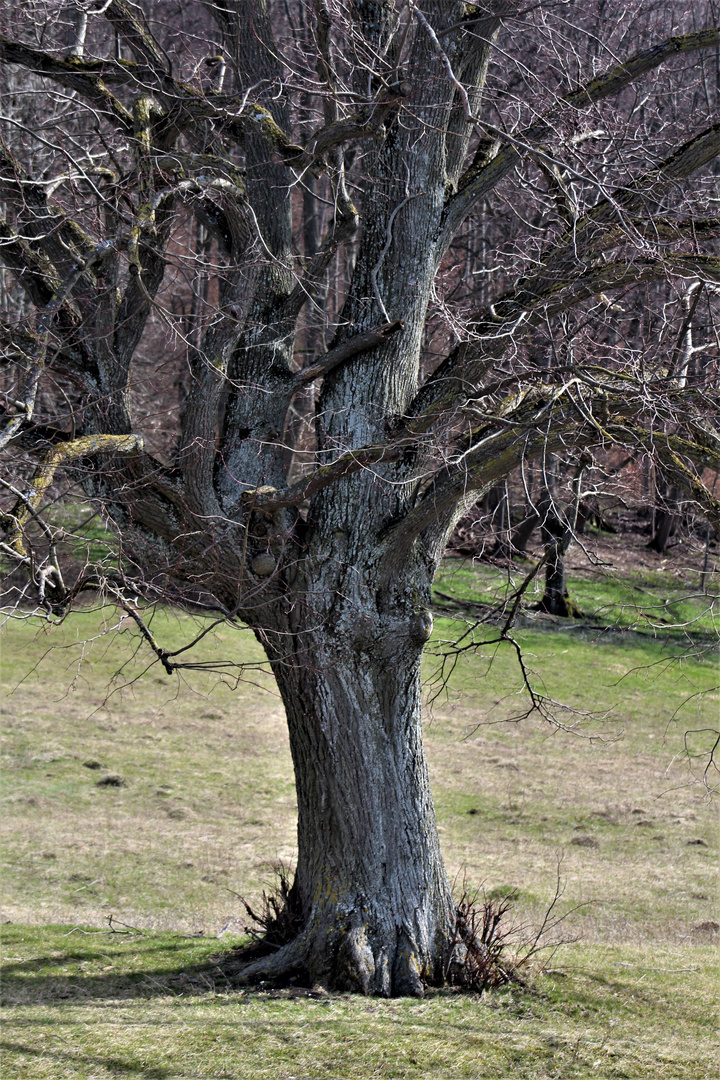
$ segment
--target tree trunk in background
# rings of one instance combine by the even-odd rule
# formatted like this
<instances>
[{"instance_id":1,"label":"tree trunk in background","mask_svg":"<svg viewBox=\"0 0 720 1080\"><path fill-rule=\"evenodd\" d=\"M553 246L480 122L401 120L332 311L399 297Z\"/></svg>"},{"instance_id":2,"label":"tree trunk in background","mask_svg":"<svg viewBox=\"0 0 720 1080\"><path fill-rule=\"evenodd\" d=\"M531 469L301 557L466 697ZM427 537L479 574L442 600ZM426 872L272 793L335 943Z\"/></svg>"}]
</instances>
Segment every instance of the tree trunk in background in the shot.
<instances>
[{"instance_id":1,"label":"tree trunk in background","mask_svg":"<svg viewBox=\"0 0 720 1080\"><path fill-rule=\"evenodd\" d=\"M541 532L546 555L545 589L543 597L538 606L538 610L560 617L572 617L578 615L579 611L569 597L566 580L565 557L572 539L572 531L567 522L561 520L551 503L547 508L542 525Z\"/></svg>"},{"instance_id":2,"label":"tree trunk in background","mask_svg":"<svg viewBox=\"0 0 720 1080\"><path fill-rule=\"evenodd\" d=\"M533 511L515 526L511 535L511 550L513 554L524 554L531 537L536 528L541 522L541 513Z\"/></svg>"},{"instance_id":3,"label":"tree trunk in background","mask_svg":"<svg viewBox=\"0 0 720 1080\"><path fill-rule=\"evenodd\" d=\"M658 485L657 495L658 499L654 515L652 539L647 543L647 548L661 554L665 553L669 541L675 530L677 523L677 514L672 508L677 505L679 490L673 485Z\"/></svg>"}]
</instances>

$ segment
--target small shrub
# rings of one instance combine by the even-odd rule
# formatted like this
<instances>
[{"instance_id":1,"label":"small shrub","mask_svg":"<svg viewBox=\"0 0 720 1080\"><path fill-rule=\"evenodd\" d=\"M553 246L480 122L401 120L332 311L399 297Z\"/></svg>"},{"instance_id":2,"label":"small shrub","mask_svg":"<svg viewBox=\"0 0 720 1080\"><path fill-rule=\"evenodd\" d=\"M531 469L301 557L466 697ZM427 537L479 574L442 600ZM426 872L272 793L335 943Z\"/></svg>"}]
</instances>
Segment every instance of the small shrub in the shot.
<instances>
[{"instance_id":1,"label":"small shrub","mask_svg":"<svg viewBox=\"0 0 720 1080\"><path fill-rule=\"evenodd\" d=\"M251 938L249 943L234 950L233 960L244 964L270 954L295 939L302 929L303 921L298 892L291 880L291 872L287 867L279 866L274 868L276 880L273 890L269 892L263 891L260 906L256 911L241 895L239 898L253 924L244 928Z\"/></svg>"},{"instance_id":2,"label":"small shrub","mask_svg":"<svg viewBox=\"0 0 720 1080\"><path fill-rule=\"evenodd\" d=\"M481 902L477 895L471 895L465 892L456 907L455 941L447 976L449 984L480 993L486 989L501 986L517 977L517 962L508 951L508 947L515 942L516 932L514 925L506 925L506 916L517 896L513 891L499 898L484 897Z\"/></svg>"}]
</instances>

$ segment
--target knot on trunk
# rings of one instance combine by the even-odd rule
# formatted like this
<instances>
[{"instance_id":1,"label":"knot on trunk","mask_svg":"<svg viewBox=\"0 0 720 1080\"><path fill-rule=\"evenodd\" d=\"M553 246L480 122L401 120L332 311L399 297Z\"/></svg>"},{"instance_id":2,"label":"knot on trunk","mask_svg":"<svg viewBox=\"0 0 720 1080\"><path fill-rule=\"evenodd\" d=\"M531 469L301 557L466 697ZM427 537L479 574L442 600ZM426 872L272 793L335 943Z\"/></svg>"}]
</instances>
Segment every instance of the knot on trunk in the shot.
<instances>
[{"instance_id":1,"label":"knot on trunk","mask_svg":"<svg viewBox=\"0 0 720 1080\"><path fill-rule=\"evenodd\" d=\"M432 633L434 623L432 614L429 609L423 608L417 610L410 620L410 625L411 637L415 640L424 643L429 639Z\"/></svg>"},{"instance_id":2,"label":"knot on trunk","mask_svg":"<svg viewBox=\"0 0 720 1080\"><path fill-rule=\"evenodd\" d=\"M274 571L276 567L276 561L272 554L267 552L257 555L252 561L252 570L255 575L259 577L266 577L271 575Z\"/></svg>"}]
</instances>

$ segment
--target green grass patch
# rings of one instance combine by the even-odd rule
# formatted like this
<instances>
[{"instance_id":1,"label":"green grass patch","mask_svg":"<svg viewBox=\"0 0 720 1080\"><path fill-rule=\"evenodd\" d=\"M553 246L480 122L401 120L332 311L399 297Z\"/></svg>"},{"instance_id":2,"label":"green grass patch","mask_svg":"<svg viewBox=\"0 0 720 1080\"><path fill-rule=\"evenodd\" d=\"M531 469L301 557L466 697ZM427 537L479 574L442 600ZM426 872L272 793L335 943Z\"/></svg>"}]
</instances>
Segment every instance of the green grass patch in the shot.
<instances>
[{"instance_id":1,"label":"green grass patch","mask_svg":"<svg viewBox=\"0 0 720 1080\"><path fill-rule=\"evenodd\" d=\"M704 592L697 572L688 571L637 570L621 576L607 568L588 564L583 571L568 572L568 592L583 614L580 622L584 628L595 627L599 630L626 633L632 631L647 637L682 643L717 639L719 610L718 603L719 582L716 574L706 580ZM464 560L446 559L436 579L435 590L438 606L446 608L448 595L464 604L477 604L480 615L484 606L502 603L512 596L532 569L531 561L522 561L510 570ZM544 576L542 568L526 590L520 612L527 617L532 607L541 600L544 590ZM472 612L465 609L465 618L472 618Z\"/></svg>"},{"instance_id":2,"label":"green grass patch","mask_svg":"<svg viewBox=\"0 0 720 1080\"><path fill-rule=\"evenodd\" d=\"M62 549L76 560L115 568L118 563L118 537L111 525L102 519L96 508L83 502L69 499L61 504L56 504L49 515L52 526L63 528L68 536Z\"/></svg>"},{"instance_id":3,"label":"green grass patch","mask_svg":"<svg viewBox=\"0 0 720 1080\"><path fill-rule=\"evenodd\" d=\"M490 1079L505 1075L538 1080L585 1078L679 1078L704 1080L713 1075L716 991L708 956L700 949L645 948L634 945L572 949L554 957L553 967L526 987L515 986L480 999L473 995L437 994L424 1000L369 1001L358 997L240 991L228 985L221 968L223 944L167 934L124 936L54 927L36 928L5 927L3 946L6 974L4 982L3 1077L68 1080L125 1076L158 1080L219 1077L230 1080L291 1078L365 1080L369 1077ZM694 993L687 994L690 974Z\"/></svg>"},{"instance_id":4,"label":"green grass patch","mask_svg":"<svg viewBox=\"0 0 720 1080\"><path fill-rule=\"evenodd\" d=\"M481 647L460 656L449 685L427 710L425 735L442 843L451 880L494 897L516 891L515 920L537 926L561 876L564 945L528 985L482 997L440 993L421 1002L250 993L227 983L221 956L242 935L245 919L238 893L256 903L276 861L292 862L295 852L295 795L283 712L254 637L240 627L218 626L184 656L199 667L167 676L132 625L111 609L81 611L57 625L24 618L5 625L2 658L2 778L4 1022L3 1078L236 1078L495 1077L545 1078L612 1077L706 1080L712 1073L716 980L718 827L715 809L683 754L685 731L717 728L717 666L709 652L698 656L665 639L522 629L518 633L530 670L545 693L577 710L559 714L579 731L573 735L535 717L508 723L523 702L520 672L511 646ZM207 627L207 622L160 609L151 624L163 648L178 649ZM437 620L436 640L458 628ZM438 662L427 656L428 676Z\"/></svg>"}]
</instances>

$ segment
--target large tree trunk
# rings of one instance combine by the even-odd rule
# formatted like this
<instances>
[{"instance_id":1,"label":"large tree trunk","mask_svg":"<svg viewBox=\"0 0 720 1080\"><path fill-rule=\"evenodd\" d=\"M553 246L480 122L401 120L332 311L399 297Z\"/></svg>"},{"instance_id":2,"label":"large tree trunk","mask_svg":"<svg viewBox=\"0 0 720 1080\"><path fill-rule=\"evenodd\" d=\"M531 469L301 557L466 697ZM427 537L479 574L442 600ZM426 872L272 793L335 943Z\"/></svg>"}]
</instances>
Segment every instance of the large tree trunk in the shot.
<instances>
[{"instance_id":1,"label":"large tree trunk","mask_svg":"<svg viewBox=\"0 0 720 1080\"><path fill-rule=\"evenodd\" d=\"M422 995L424 984L440 984L447 969L454 937L454 908L439 845L422 738L420 668L422 649L432 629L432 619L417 587L397 582L383 590L370 567L361 574L352 566L343 584L337 580L340 560L328 559L323 572L314 570L312 596L303 591L301 602L287 606L286 632L261 635L286 707L298 798L298 862L293 894L304 927L294 942L243 972L247 977L271 977L295 968L307 974L313 983L377 995Z\"/></svg>"},{"instance_id":2,"label":"large tree trunk","mask_svg":"<svg viewBox=\"0 0 720 1080\"><path fill-rule=\"evenodd\" d=\"M298 797L298 863L296 885L306 928L298 945L311 979L343 989L383 995L421 995L424 982L437 984L442 978L454 928L450 892L440 851L421 733L418 650L381 657L332 655L330 649L319 670L301 666L289 670L275 669L287 710Z\"/></svg>"}]
</instances>

